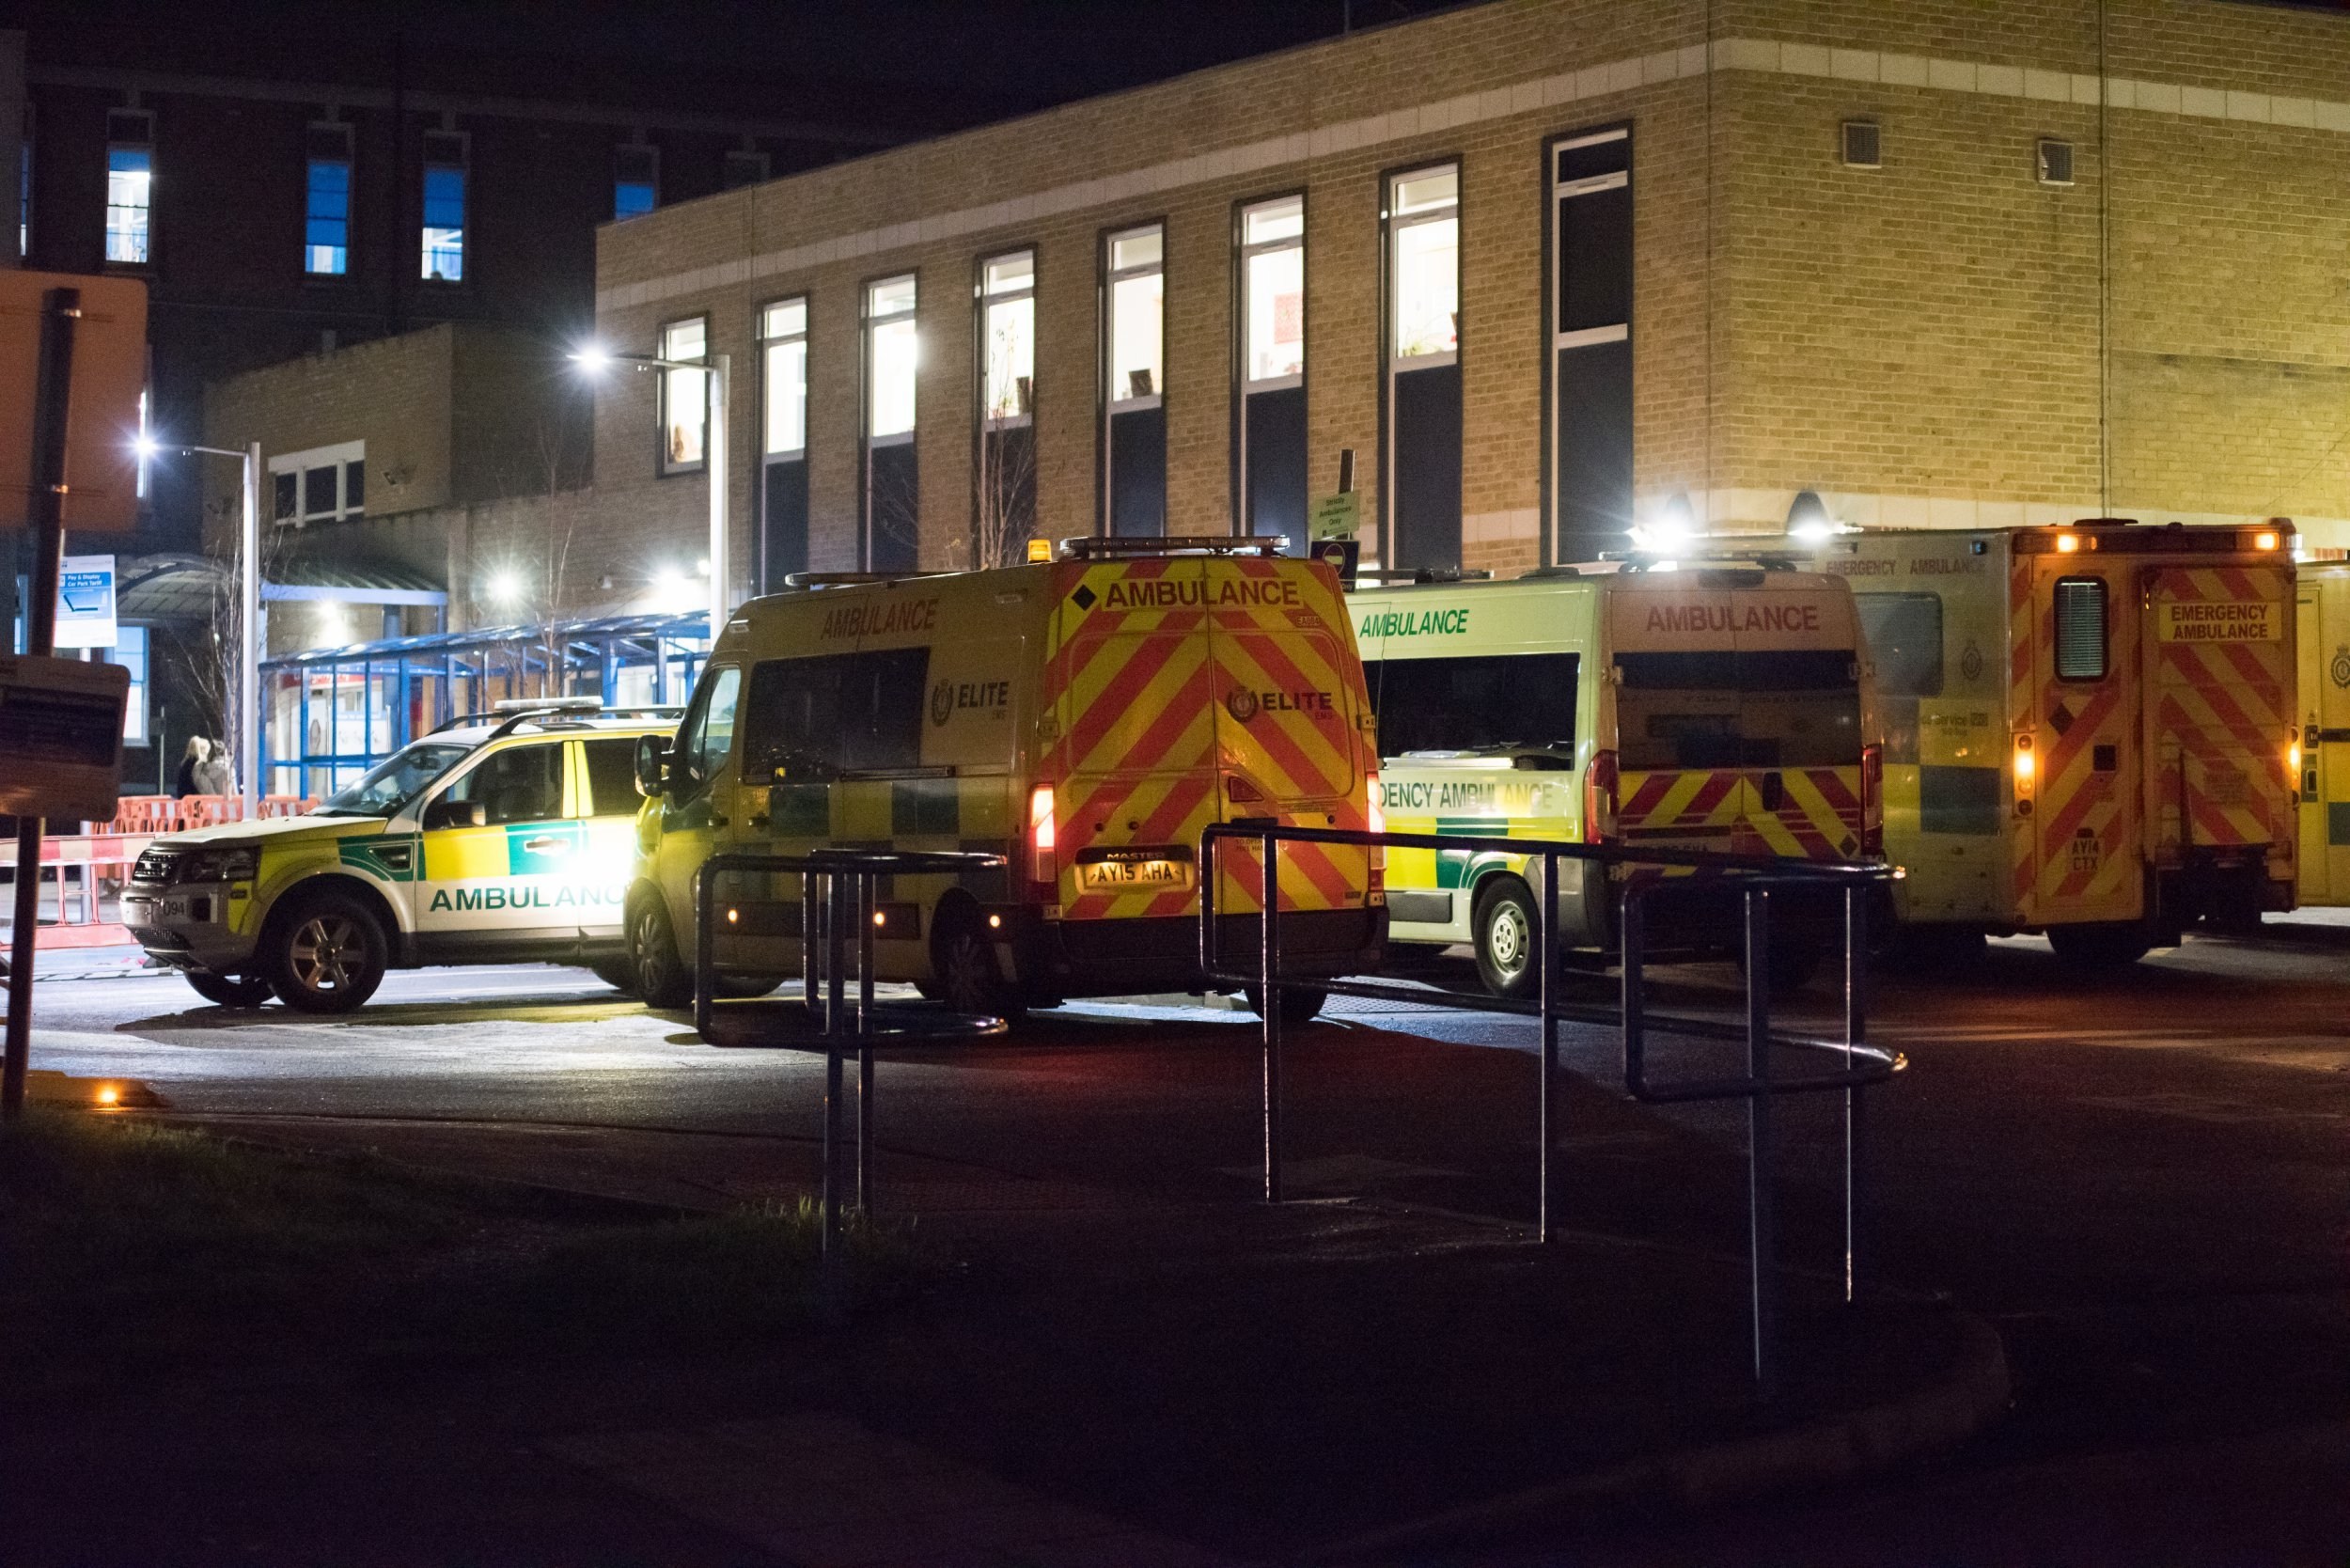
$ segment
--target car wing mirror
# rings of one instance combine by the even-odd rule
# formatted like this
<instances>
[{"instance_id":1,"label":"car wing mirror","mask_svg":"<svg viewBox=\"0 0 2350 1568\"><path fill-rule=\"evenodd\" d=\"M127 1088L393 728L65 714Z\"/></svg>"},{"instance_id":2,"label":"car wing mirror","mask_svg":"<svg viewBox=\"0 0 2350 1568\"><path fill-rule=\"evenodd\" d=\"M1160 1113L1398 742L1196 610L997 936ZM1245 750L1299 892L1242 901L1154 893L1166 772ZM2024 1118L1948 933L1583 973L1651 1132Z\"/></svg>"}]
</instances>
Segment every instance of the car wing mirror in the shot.
<instances>
[{"instance_id":1,"label":"car wing mirror","mask_svg":"<svg viewBox=\"0 0 2350 1568\"><path fill-rule=\"evenodd\" d=\"M667 770L675 756L662 736L648 735L638 737L634 756L635 781L640 794L649 797L658 796L666 792Z\"/></svg>"}]
</instances>

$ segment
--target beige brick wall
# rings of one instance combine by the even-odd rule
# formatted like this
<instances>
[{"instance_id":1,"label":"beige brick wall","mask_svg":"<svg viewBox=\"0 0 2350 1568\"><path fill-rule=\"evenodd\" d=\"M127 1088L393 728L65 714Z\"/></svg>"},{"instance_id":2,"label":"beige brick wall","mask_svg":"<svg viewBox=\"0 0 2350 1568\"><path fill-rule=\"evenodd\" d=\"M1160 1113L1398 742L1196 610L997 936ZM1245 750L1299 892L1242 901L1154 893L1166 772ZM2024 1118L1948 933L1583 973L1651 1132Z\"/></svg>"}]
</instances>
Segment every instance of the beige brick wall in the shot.
<instances>
[{"instance_id":1,"label":"beige brick wall","mask_svg":"<svg viewBox=\"0 0 2350 1568\"><path fill-rule=\"evenodd\" d=\"M2219 112L2311 121L2313 99L2350 99L2350 22L2214 0L2115 0L2101 30L2095 0L1498 0L687 204L601 234L600 327L619 347L649 349L659 321L704 310L735 363L733 510L737 587L748 586L756 427L755 306L791 291L811 295L811 552L819 567L853 566L858 508L859 289L868 279L912 269L921 277L920 463L924 564L961 565L971 523L975 259L1023 243L1038 250L1039 532L1090 533L1097 518L1098 253L1104 230L1165 220L1170 527L1216 534L1230 528L1231 227L1235 202L1298 188L1308 194L1308 483L1323 489L1348 447L1377 508L1380 174L1449 157L1463 165L1465 562L1505 569L1532 563L1543 495L1544 138L1624 118L1635 122L1637 486L1645 507L1684 491L1729 523L1771 524L1796 489L1818 489L1855 518L2020 519L2030 507L2350 516L2350 475L2335 446L2350 424L2350 290L2341 249L2350 130L2226 118ZM651 378L617 381L598 402L596 487L576 570L622 576L659 553L700 555L704 481L653 477ZM2202 113L2096 105L2099 65L2115 77L2210 89ZM1846 117L1880 122L1887 166L1872 173L1841 167L1836 127ZM2076 184L2053 190L2033 178L2038 137L2075 143ZM1708 10L1719 50L1703 71Z\"/></svg>"}]
</instances>

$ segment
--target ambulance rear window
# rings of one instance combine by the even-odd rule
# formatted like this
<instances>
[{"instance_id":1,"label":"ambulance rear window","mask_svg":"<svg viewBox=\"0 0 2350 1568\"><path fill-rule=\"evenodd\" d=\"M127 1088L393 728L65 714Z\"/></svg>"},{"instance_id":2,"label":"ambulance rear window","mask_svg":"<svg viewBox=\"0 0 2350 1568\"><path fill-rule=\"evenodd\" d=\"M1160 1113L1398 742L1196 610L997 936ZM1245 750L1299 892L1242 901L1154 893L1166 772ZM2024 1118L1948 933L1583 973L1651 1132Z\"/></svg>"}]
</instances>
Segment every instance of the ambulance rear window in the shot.
<instances>
[{"instance_id":1,"label":"ambulance rear window","mask_svg":"<svg viewBox=\"0 0 2350 1568\"><path fill-rule=\"evenodd\" d=\"M1575 705L1580 656L1573 652L1365 662L1365 673L1377 721L1380 753L1387 758L1417 752L1555 750L1572 754L1575 738Z\"/></svg>"},{"instance_id":2,"label":"ambulance rear window","mask_svg":"<svg viewBox=\"0 0 2350 1568\"><path fill-rule=\"evenodd\" d=\"M1852 650L1731 651L1619 653L1618 743L1622 766L1628 769L1762 768L1846 766L1858 760L1861 745L1856 660Z\"/></svg>"}]
</instances>

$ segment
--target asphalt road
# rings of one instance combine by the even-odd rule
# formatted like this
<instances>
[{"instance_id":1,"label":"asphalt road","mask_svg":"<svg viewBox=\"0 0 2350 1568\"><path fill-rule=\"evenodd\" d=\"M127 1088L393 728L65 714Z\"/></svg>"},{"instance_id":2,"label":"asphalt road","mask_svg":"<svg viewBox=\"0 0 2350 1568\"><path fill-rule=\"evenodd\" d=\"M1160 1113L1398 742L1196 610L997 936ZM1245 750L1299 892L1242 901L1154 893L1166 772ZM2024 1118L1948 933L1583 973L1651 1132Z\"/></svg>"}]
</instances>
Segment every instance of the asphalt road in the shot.
<instances>
[{"instance_id":1,"label":"asphalt road","mask_svg":"<svg viewBox=\"0 0 2350 1568\"><path fill-rule=\"evenodd\" d=\"M1968 974L1880 976L1872 1036L1909 1053L1912 1072L1873 1099L1864 1146L1863 1277L1909 1292L1945 1292L1999 1325L2016 1372L2017 1409L2005 1424L1927 1468L1839 1492L1675 1522L1632 1521L1502 1556L1525 1562L2350 1562L2350 926L2293 922L2252 943L2209 939L2093 983L2069 977L2038 942L2001 943ZM141 1086L174 1112L259 1128L293 1125L523 1176L690 1201L804 1190L815 1172L819 1058L701 1046L682 1019L624 1005L579 970L504 968L401 974L352 1022L219 1011L164 976L42 986L35 1067ZM1260 1152L1253 1017L1213 1008L1090 1004L1040 1016L1006 1041L884 1052L877 1105L883 1205L983 1219L992 1211L1148 1195L1247 1197ZM1512 1220L1532 1214L1533 1031L1523 1020L1362 1004L1295 1036L1289 1083L1291 1186L1301 1194L1366 1192ZM1612 1035L1572 1027L1563 1206L1569 1224L1734 1248L1743 1244L1743 1111L1711 1106L1659 1113L1624 1101ZM1786 1256L1799 1268L1841 1268L1839 1104L1821 1098L1784 1107ZM1728 1006L1731 971L1688 969L1666 992L1684 1006ZM1668 1073L1731 1068L1694 1049L1659 1063ZM1454 1043L1456 1051L1398 1050L1399 1034ZM1464 969L1436 964L1425 978L1459 984Z\"/></svg>"}]
</instances>

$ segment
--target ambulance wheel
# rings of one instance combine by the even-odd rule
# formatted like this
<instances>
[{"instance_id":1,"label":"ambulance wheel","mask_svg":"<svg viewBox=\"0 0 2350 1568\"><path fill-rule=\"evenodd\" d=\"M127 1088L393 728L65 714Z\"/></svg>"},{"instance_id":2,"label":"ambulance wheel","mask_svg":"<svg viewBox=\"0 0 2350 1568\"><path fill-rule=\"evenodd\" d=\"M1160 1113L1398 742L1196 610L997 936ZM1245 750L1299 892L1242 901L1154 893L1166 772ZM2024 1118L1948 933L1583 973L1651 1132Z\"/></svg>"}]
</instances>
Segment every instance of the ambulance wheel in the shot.
<instances>
[{"instance_id":1,"label":"ambulance wheel","mask_svg":"<svg viewBox=\"0 0 2350 1568\"><path fill-rule=\"evenodd\" d=\"M933 988L939 1000L952 1012L1016 1020L1026 1012L1026 1006L1002 978L995 949L974 910L953 904L942 906L935 917L932 940Z\"/></svg>"},{"instance_id":2,"label":"ambulance wheel","mask_svg":"<svg viewBox=\"0 0 2350 1568\"><path fill-rule=\"evenodd\" d=\"M2147 931L2138 922L2102 922L2051 927L2045 934L2057 956L2072 968L2092 972L2120 969L2135 964L2150 951L2154 944Z\"/></svg>"},{"instance_id":3,"label":"ambulance wheel","mask_svg":"<svg viewBox=\"0 0 2350 1568\"><path fill-rule=\"evenodd\" d=\"M355 1010L376 992L388 967L388 942L375 917L363 903L345 894L329 892L308 899L281 917L264 945L262 959L272 990L288 1007L311 1013L339 1013Z\"/></svg>"},{"instance_id":4,"label":"ambulance wheel","mask_svg":"<svg viewBox=\"0 0 2350 1568\"><path fill-rule=\"evenodd\" d=\"M272 996L271 982L265 978L257 976L240 979L204 973L183 972L183 977L196 993L207 1001L218 1006L239 1008L258 1008Z\"/></svg>"},{"instance_id":5,"label":"ambulance wheel","mask_svg":"<svg viewBox=\"0 0 2350 1568\"><path fill-rule=\"evenodd\" d=\"M1767 964L1767 979L1771 996L1785 996L1803 989L1822 970L1827 956L1827 949L1817 941L1790 941L1771 944ZM1747 966L1742 951L1735 957L1736 965L1743 974Z\"/></svg>"},{"instance_id":6,"label":"ambulance wheel","mask_svg":"<svg viewBox=\"0 0 2350 1568\"><path fill-rule=\"evenodd\" d=\"M670 1009L684 1007L693 1001L694 978L680 953L666 908L658 893L649 892L639 898L628 919L628 962L634 973L635 994L649 1008Z\"/></svg>"},{"instance_id":7,"label":"ambulance wheel","mask_svg":"<svg viewBox=\"0 0 2350 1568\"><path fill-rule=\"evenodd\" d=\"M1499 875L1489 880L1476 901L1472 920L1476 963L1481 980L1492 995L1519 999L1536 995L1541 981L1537 961L1538 919L1530 888L1514 876Z\"/></svg>"},{"instance_id":8,"label":"ambulance wheel","mask_svg":"<svg viewBox=\"0 0 2350 1568\"><path fill-rule=\"evenodd\" d=\"M1310 1022L1321 1013L1328 1000L1328 992L1318 988L1283 986L1280 995L1280 1021L1285 1027L1302 1026ZM1265 1013L1261 986L1248 986L1244 989L1244 997L1250 1011L1262 1019Z\"/></svg>"}]
</instances>

